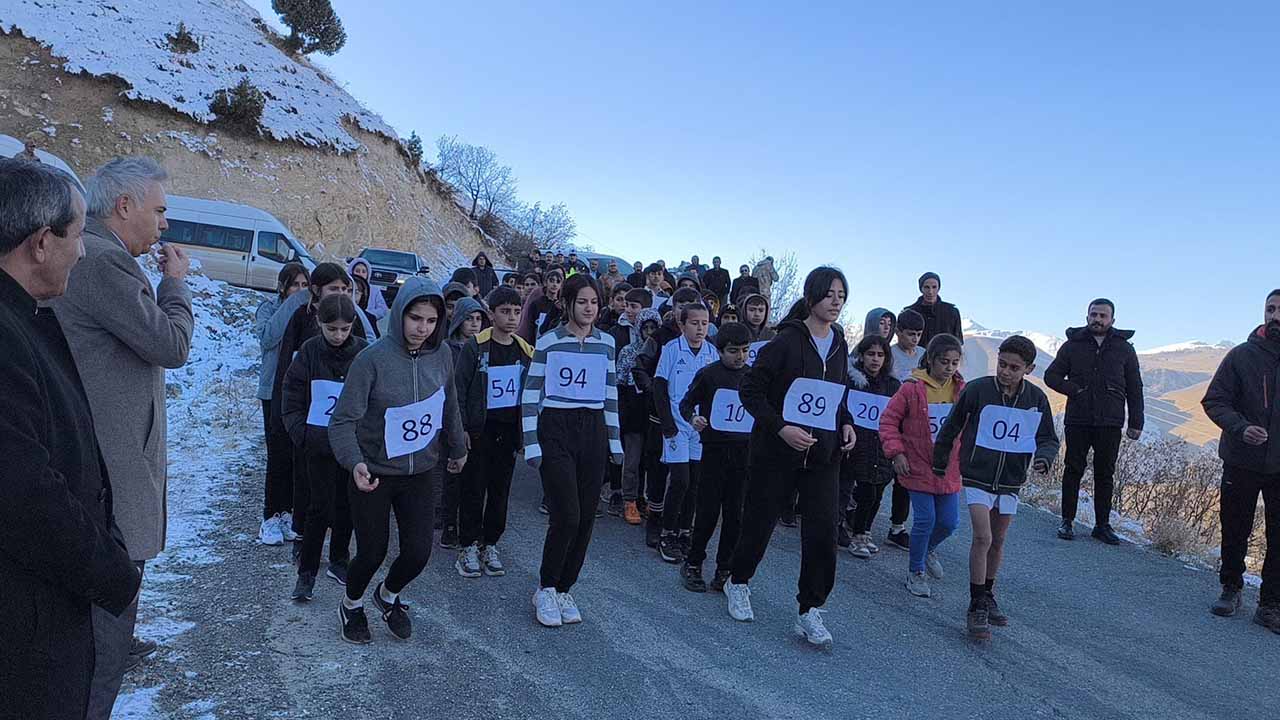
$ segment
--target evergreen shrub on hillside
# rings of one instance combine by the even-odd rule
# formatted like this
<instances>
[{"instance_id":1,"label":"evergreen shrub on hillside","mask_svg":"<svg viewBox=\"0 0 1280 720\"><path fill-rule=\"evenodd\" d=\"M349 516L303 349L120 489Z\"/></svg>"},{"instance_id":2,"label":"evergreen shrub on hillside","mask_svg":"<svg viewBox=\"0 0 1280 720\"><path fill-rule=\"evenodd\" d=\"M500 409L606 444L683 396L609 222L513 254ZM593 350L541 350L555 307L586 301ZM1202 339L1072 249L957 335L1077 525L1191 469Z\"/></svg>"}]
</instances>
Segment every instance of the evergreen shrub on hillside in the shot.
<instances>
[{"instance_id":1,"label":"evergreen shrub on hillside","mask_svg":"<svg viewBox=\"0 0 1280 720\"><path fill-rule=\"evenodd\" d=\"M333 8L330 0L272 0L272 8L292 31L285 41L286 46L295 53L307 54L318 52L332 56L346 44L346 34L341 22Z\"/></svg>"},{"instance_id":2,"label":"evergreen shrub on hillside","mask_svg":"<svg viewBox=\"0 0 1280 720\"><path fill-rule=\"evenodd\" d=\"M255 135L260 135L262 114L265 108L266 98L262 91L252 84L246 76L233 88L217 90L210 103L209 109L216 116L213 124Z\"/></svg>"},{"instance_id":3,"label":"evergreen shrub on hillside","mask_svg":"<svg viewBox=\"0 0 1280 720\"><path fill-rule=\"evenodd\" d=\"M198 41L189 31L184 22L180 22L177 27L175 33L166 35L167 40L171 51L176 53L187 54L198 52L201 49Z\"/></svg>"}]
</instances>

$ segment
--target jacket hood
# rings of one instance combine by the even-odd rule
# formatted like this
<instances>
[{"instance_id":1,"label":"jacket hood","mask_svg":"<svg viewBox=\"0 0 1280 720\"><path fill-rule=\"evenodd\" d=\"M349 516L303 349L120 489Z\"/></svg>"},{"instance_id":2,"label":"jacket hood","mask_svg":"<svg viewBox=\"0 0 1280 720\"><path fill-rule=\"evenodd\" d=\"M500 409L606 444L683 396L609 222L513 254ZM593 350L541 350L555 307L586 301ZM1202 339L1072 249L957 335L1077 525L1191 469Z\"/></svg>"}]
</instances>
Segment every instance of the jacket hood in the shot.
<instances>
[{"instance_id":1,"label":"jacket hood","mask_svg":"<svg viewBox=\"0 0 1280 720\"><path fill-rule=\"evenodd\" d=\"M486 253L482 252L478 252L474 258L472 259L471 264L474 267L478 267L477 263L480 258L484 258L486 262L485 268L490 268L494 267L492 261L488 257Z\"/></svg>"},{"instance_id":2,"label":"jacket hood","mask_svg":"<svg viewBox=\"0 0 1280 720\"><path fill-rule=\"evenodd\" d=\"M1078 340L1091 339L1092 333L1086 325L1082 327L1077 327L1067 328L1066 333L1066 337L1070 340ZM1135 335L1135 331L1119 329L1113 327L1110 332L1123 340L1128 341Z\"/></svg>"},{"instance_id":3,"label":"jacket hood","mask_svg":"<svg viewBox=\"0 0 1280 720\"><path fill-rule=\"evenodd\" d=\"M757 292L751 292L743 295L740 301L736 305L739 311L739 316L743 324L748 324L745 316L746 310L746 306L751 299L758 297L764 301L765 307L765 319L762 327L768 327L772 307L769 298L762 294Z\"/></svg>"},{"instance_id":4,"label":"jacket hood","mask_svg":"<svg viewBox=\"0 0 1280 720\"><path fill-rule=\"evenodd\" d=\"M938 383L928 372L926 368L915 368L911 374L911 378L918 380L935 389L943 387L943 385ZM953 375L951 382L954 384L963 380L962 375L958 372Z\"/></svg>"},{"instance_id":5,"label":"jacket hood","mask_svg":"<svg viewBox=\"0 0 1280 720\"><path fill-rule=\"evenodd\" d=\"M354 274L354 268L360 265L364 265L366 269L372 278L372 269L370 264L366 259L359 257L352 259L348 264L347 269L349 274Z\"/></svg>"},{"instance_id":6,"label":"jacket hood","mask_svg":"<svg viewBox=\"0 0 1280 720\"><path fill-rule=\"evenodd\" d=\"M867 313L864 324L863 337L874 335L879 333L879 325L880 319L886 315L890 316L896 332L897 320L897 316L892 312L884 308L877 307Z\"/></svg>"},{"instance_id":7,"label":"jacket hood","mask_svg":"<svg viewBox=\"0 0 1280 720\"><path fill-rule=\"evenodd\" d=\"M693 282L697 290L701 292L703 288L702 284L699 278L692 273L688 272L682 272L676 279L676 286L679 286L680 281L685 280L689 280Z\"/></svg>"},{"instance_id":8,"label":"jacket hood","mask_svg":"<svg viewBox=\"0 0 1280 720\"><path fill-rule=\"evenodd\" d=\"M388 339L403 351L405 347L405 340L403 332L403 316L406 309L414 302L422 298L437 297L443 307L443 296L438 286L433 280L420 276L413 276L407 280L398 292L389 313L390 317L384 337ZM422 351L427 352L438 348L442 343L429 344L433 341L429 339L427 344L423 346ZM438 339L442 334L438 325L433 338Z\"/></svg>"},{"instance_id":9,"label":"jacket hood","mask_svg":"<svg viewBox=\"0 0 1280 720\"><path fill-rule=\"evenodd\" d=\"M869 381L865 374L856 366L855 361L851 355L848 369L849 381L852 386L860 390L867 388L869 384Z\"/></svg>"},{"instance_id":10,"label":"jacket hood","mask_svg":"<svg viewBox=\"0 0 1280 720\"><path fill-rule=\"evenodd\" d=\"M461 293L465 297L469 297L469 296L466 286L461 283L455 282L448 282L443 288L440 293L443 298L452 292L456 291Z\"/></svg>"},{"instance_id":11,"label":"jacket hood","mask_svg":"<svg viewBox=\"0 0 1280 720\"><path fill-rule=\"evenodd\" d=\"M478 301L471 297L465 297L456 301L453 312L450 318L447 330L447 337L452 338L469 314L478 311L485 315L485 309Z\"/></svg>"},{"instance_id":12,"label":"jacket hood","mask_svg":"<svg viewBox=\"0 0 1280 720\"><path fill-rule=\"evenodd\" d=\"M640 311L636 324L630 326L630 334L631 342L635 343L643 339L642 330L643 325L647 322L653 322L656 326L661 327L662 323L661 317L656 309L647 308Z\"/></svg>"},{"instance_id":13,"label":"jacket hood","mask_svg":"<svg viewBox=\"0 0 1280 720\"><path fill-rule=\"evenodd\" d=\"M1268 352L1273 355L1280 355L1280 344L1268 338L1266 334L1266 324L1261 324L1248 336L1246 343L1257 345Z\"/></svg>"}]
</instances>

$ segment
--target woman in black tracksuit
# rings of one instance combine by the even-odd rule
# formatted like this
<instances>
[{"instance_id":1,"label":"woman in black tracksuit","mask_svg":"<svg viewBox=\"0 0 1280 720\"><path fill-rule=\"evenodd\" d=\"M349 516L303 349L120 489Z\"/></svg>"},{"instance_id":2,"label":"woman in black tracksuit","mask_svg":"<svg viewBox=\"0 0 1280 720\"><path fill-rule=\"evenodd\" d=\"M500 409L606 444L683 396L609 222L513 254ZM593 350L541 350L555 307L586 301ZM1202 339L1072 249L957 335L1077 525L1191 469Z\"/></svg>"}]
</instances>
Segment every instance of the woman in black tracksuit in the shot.
<instances>
[{"instance_id":1,"label":"woman in black tracksuit","mask_svg":"<svg viewBox=\"0 0 1280 720\"><path fill-rule=\"evenodd\" d=\"M352 332L359 310L348 295L335 294L326 297L317 305L316 318L320 333L303 344L287 370L283 384L283 421L295 446L302 451L311 492L297 570L298 575L292 599L303 601L311 600L326 532L332 527L328 575L342 585L346 584L352 523L347 493L348 474L333 456L328 437L328 423L351 363L367 343Z\"/></svg>"},{"instance_id":2,"label":"woman in black tracksuit","mask_svg":"<svg viewBox=\"0 0 1280 720\"><path fill-rule=\"evenodd\" d=\"M747 586L765 552L782 507L798 489L803 517L801 567L798 592L799 616L794 630L812 644L829 647L832 641L818 613L833 586L836 561L836 511L841 453L854 447L855 432L844 401L848 372L848 351L841 328L834 324L847 298L848 283L839 269L820 267L810 272L805 281L803 302L778 326L778 335L759 351L756 361L741 382L740 396L744 407L755 419L750 442L749 469L741 533L733 554L731 579L724 585L730 616L739 621L753 620Z\"/></svg>"}]
</instances>

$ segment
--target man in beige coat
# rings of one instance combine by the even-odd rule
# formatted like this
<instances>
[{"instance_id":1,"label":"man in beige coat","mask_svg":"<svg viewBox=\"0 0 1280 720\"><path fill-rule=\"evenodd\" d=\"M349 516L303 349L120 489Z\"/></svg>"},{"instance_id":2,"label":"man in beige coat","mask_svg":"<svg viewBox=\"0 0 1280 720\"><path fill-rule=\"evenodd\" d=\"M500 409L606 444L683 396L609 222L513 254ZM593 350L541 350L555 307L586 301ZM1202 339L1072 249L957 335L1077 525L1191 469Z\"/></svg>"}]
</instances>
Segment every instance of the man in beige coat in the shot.
<instances>
[{"instance_id":1,"label":"man in beige coat","mask_svg":"<svg viewBox=\"0 0 1280 720\"><path fill-rule=\"evenodd\" d=\"M139 566L164 550L166 526L166 419L164 370L186 364L193 331L191 292L184 280L190 263L180 247L165 244L155 252L164 277L154 290L135 259L151 251L165 229L165 170L146 158L119 158L106 164L86 182L89 215L84 236L85 257L72 271L66 294L53 303L81 375L94 420L98 441L114 489L114 513L131 557ZM94 633L97 659L87 718L108 719L125 671L155 646L133 640L137 599L120 619L94 609Z\"/></svg>"}]
</instances>

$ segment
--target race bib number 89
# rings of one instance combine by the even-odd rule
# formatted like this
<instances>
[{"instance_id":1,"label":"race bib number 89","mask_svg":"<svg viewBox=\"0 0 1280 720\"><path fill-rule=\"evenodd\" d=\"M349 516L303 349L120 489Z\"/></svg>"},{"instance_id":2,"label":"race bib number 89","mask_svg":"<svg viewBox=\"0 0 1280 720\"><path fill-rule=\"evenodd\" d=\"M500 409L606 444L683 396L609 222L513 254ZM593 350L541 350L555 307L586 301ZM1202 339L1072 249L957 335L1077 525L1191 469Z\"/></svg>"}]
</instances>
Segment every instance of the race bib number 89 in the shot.
<instances>
[{"instance_id":1,"label":"race bib number 89","mask_svg":"<svg viewBox=\"0 0 1280 720\"><path fill-rule=\"evenodd\" d=\"M850 389L847 399L848 408L853 418L855 425L869 430L878 431L880 417L887 405L890 398L885 396Z\"/></svg>"},{"instance_id":2,"label":"race bib number 89","mask_svg":"<svg viewBox=\"0 0 1280 720\"><path fill-rule=\"evenodd\" d=\"M492 410L516 407L520 390L520 380L522 365L518 364L503 366L489 367L488 376L487 409Z\"/></svg>"},{"instance_id":3,"label":"race bib number 89","mask_svg":"<svg viewBox=\"0 0 1280 720\"><path fill-rule=\"evenodd\" d=\"M320 380L312 380L310 385L311 401L306 423L313 426L328 427L332 414L343 387L343 383L334 381Z\"/></svg>"},{"instance_id":4,"label":"race bib number 89","mask_svg":"<svg viewBox=\"0 0 1280 720\"><path fill-rule=\"evenodd\" d=\"M587 402L604 402L606 393L608 357L601 354L554 351L547 354L545 385L546 395Z\"/></svg>"},{"instance_id":5,"label":"race bib number 89","mask_svg":"<svg viewBox=\"0 0 1280 720\"><path fill-rule=\"evenodd\" d=\"M710 426L715 430L725 432L747 433L751 431L754 425L754 419L745 409L742 405L738 391L725 388L716 390L712 402L711 415L709 419Z\"/></svg>"},{"instance_id":6,"label":"race bib number 89","mask_svg":"<svg viewBox=\"0 0 1280 720\"><path fill-rule=\"evenodd\" d=\"M443 387L427 399L404 406L389 408L385 411L384 440L388 459L391 459L414 453L426 448L439 431L442 424L445 392Z\"/></svg>"},{"instance_id":7,"label":"race bib number 89","mask_svg":"<svg viewBox=\"0 0 1280 720\"><path fill-rule=\"evenodd\" d=\"M834 431L836 427L836 416L846 388L842 385L826 381L807 378L798 378L793 381L784 398L783 409L783 419L790 423L814 428Z\"/></svg>"},{"instance_id":8,"label":"race bib number 89","mask_svg":"<svg viewBox=\"0 0 1280 720\"><path fill-rule=\"evenodd\" d=\"M1034 453L1036 446L1035 436L1041 421L1041 412L1034 410L1028 410L992 405L985 406L980 415L976 442L979 446L1000 452L1017 453Z\"/></svg>"},{"instance_id":9,"label":"race bib number 89","mask_svg":"<svg viewBox=\"0 0 1280 720\"><path fill-rule=\"evenodd\" d=\"M749 344L748 349L747 357L745 364L749 366L754 365L759 352L764 346L768 344L768 341L758 341Z\"/></svg>"}]
</instances>

